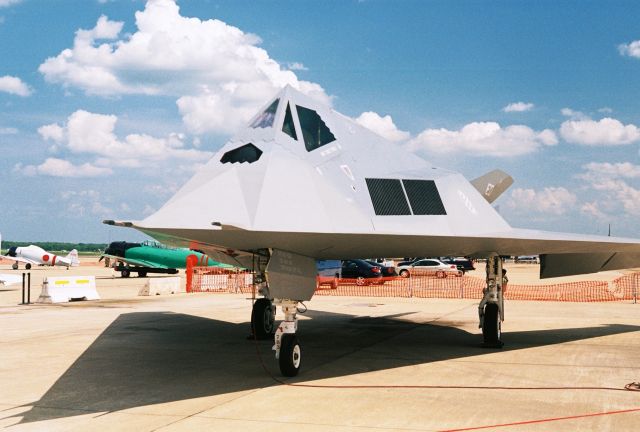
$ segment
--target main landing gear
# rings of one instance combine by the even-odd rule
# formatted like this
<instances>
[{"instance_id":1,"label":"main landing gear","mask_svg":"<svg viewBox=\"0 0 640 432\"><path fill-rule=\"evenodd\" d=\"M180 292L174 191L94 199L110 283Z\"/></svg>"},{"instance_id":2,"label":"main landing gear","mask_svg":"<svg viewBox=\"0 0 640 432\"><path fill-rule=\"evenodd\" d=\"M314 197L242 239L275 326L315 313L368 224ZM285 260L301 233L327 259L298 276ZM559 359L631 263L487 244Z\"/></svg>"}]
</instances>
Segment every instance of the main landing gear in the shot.
<instances>
[{"instance_id":1,"label":"main landing gear","mask_svg":"<svg viewBox=\"0 0 640 432\"><path fill-rule=\"evenodd\" d=\"M254 281L262 298L256 300L252 308L251 319L252 337L258 339L274 338L273 348L282 376L291 377L298 375L301 367L302 351L301 345L296 335L298 324L299 303L311 299L315 290L317 269L315 260L311 258L277 250L265 250L254 256L253 266L256 274ZM276 307L281 307L285 319L275 328Z\"/></svg>"},{"instance_id":2,"label":"main landing gear","mask_svg":"<svg viewBox=\"0 0 640 432\"><path fill-rule=\"evenodd\" d=\"M298 301L275 299L273 303L268 298L259 298L253 305L251 317L252 337L259 339L267 339L273 335L274 339L274 344L272 348L275 352L277 358L282 376L291 377L298 375L301 364L301 355L302 349L296 335L298 323L297 315L298 311ZM280 324L274 334L276 305L281 305L285 318Z\"/></svg>"},{"instance_id":3,"label":"main landing gear","mask_svg":"<svg viewBox=\"0 0 640 432\"><path fill-rule=\"evenodd\" d=\"M253 336L257 339L266 339L272 336L275 328L275 307L268 298L258 298L253 305L251 316L251 327Z\"/></svg>"},{"instance_id":4,"label":"main landing gear","mask_svg":"<svg viewBox=\"0 0 640 432\"><path fill-rule=\"evenodd\" d=\"M479 326L482 330L483 338L483 346L490 348L500 348L504 345L501 339L501 323L504 319L503 279L502 264L501 258L497 254L493 254L487 259L486 268L486 279L487 285L483 292L483 297L478 307L479 319Z\"/></svg>"}]
</instances>

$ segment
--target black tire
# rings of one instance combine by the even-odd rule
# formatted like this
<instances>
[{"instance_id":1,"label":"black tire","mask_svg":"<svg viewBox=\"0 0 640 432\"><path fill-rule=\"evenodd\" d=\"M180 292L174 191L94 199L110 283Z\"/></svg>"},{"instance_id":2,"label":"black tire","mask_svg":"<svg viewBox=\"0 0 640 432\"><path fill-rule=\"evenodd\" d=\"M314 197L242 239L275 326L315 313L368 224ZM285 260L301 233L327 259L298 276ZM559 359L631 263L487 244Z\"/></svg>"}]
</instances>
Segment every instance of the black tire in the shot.
<instances>
[{"instance_id":1,"label":"black tire","mask_svg":"<svg viewBox=\"0 0 640 432\"><path fill-rule=\"evenodd\" d=\"M446 278L447 276L446 272L442 271L437 271L435 275L436 275L437 278Z\"/></svg>"},{"instance_id":2,"label":"black tire","mask_svg":"<svg viewBox=\"0 0 640 432\"><path fill-rule=\"evenodd\" d=\"M279 365L282 376L293 377L298 375L301 364L301 347L295 334L283 334L282 336L279 357Z\"/></svg>"},{"instance_id":3,"label":"black tire","mask_svg":"<svg viewBox=\"0 0 640 432\"><path fill-rule=\"evenodd\" d=\"M142 277L142 278L147 276L147 272L145 271L138 271L137 274L138 272L138 277Z\"/></svg>"},{"instance_id":4,"label":"black tire","mask_svg":"<svg viewBox=\"0 0 640 432\"><path fill-rule=\"evenodd\" d=\"M501 327L499 309L497 304L493 303L490 303L485 306L485 309L482 329L484 345L488 347L502 347L501 336Z\"/></svg>"},{"instance_id":5,"label":"black tire","mask_svg":"<svg viewBox=\"0 0 640 432\"><path fill-rule=\"evenodd\" d=\"M251 317L251 326L253 335L258 339L265 339L270 338L274 331L275 323L275 318L273 313L272 304L270 300L266 298L259 298L253 305Z\"/></svg>"},{"instance_id":6,"label":"black tire","mask_svg":"<svg viewBox=\"0 0 640 432\"><path fill-rule=\"evenodd\" d=\"M12 265L12 269L15 270L17 270L19 268L18 263L13 263Z\"/></svg>"},{"instance_id":7,"label":"black tire","mask_svg":"<svg viewBox=\"0 0 640 432\"><path fill-rule=\"evenodd\" d=\"M367 282L365 278L361 276L356 278L356 285L361 286L367 285Z\"/></svg>"},{"instance_id":8,"label":"black tire","mask_svg":"<svg viewBox=\"0 0 640 432\"><path fill-rule=\"evenodd\" d=\"M410 274L408 270L407 270L404 269L399 272L399 276L403 277L404 278L409 278L410 276Z\"/></svg>"},{"instance_id":9,"label":"black tire","mask_svg":"<svg viewBox=\"0 0 640 432\"><path fill-rule=\"evenodd\" d=\"M338 289L339 284L337 276L332 282L331 285L331 289L336 290L334 289Z\"/></svg>"},{"instance_id":10,"label":"black tire","mask_svg":"<svg viewBox=\"0 0 640 432\"><path fill-rule=\"evenodd\" d=\"M126 269L122 269L124 270L121 270L121 277L124 278L128 278L130 275L130 270Z\"/></svg>"},{"instance_id":11,"label":"black tire","mask_svg":"<svg viewBox=\"0 0 640 432\"><path fill-rule=\"evenodd\" d=\"M30 270L31 269L31 265L32 264L29 263L25 264L25 268L26 270Z\"/></svg>"}]
</instances>

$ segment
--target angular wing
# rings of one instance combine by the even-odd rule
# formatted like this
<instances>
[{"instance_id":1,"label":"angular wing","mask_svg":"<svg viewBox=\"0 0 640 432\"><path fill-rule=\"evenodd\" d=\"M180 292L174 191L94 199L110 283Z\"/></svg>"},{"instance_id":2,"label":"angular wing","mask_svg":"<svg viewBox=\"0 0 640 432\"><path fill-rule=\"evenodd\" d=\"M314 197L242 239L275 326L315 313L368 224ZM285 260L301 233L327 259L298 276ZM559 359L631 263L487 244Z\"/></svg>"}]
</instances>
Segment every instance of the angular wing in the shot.
<instances>
[{"instance_id":1,"label":"angular wing","mask_svg":"<svg viewBox=\"0 0 640 432\"><path fill-rule=\"evenodd\" d=\"M1 255L0 254L0 258L18 262L26 263L34 265L39 265L42 263L22 257L17 257Z\"/></svg>"},{"instance_id":2,"label":"angular wing","mask_svg":"<svg viewBox=\"0 0 640 432\"><path fill-rule=\"evenodd\" d=\"M241 260L242 251L256 250L268 243L272 248L283 250L318 259L350 259L364 256L387 257L414 256L466 256L484 258L493 252L503 255L541 255L541 278L546 278L591 273L601 271L640 267L640 240L634 239L574 234L511 228L486 235L433 235L378 233L332 233L255 231L222 224L219 229L192 229L144 227L138 222L127 222L129 226L175 246L187 246L196 241L199 249L205 250L209 256L218 261L237 265Z\"/></svg>"},{"instance_id":3,"label":"angular wing","mask_svg":"<svg viewBox=\"0 0 640 432\"><path fill-rule=\"evenodd\" d=\"M125 258L119 256L104 254L100 257L108 257L116 260L121 261L129 265L144 267L156 268L167 269L168 267L157 263L145 260Z\"/></svg>"}]
</instances>

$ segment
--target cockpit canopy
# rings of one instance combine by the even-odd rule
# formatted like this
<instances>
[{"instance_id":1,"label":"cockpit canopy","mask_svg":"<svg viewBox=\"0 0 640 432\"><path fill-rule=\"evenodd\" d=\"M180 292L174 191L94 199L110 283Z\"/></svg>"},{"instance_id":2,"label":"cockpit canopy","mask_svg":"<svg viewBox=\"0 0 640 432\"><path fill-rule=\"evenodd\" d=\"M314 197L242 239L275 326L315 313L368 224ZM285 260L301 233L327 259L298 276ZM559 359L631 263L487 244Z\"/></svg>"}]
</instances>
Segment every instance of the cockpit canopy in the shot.
<instances>
[{"instance_id":1,"label":"cockpit canopy","mask_svg":"<svg viewBox=\"0 0 640 432\"><path fill-rule=\"evenodd\" d=\"M308 152L312 151L336 140L336 138L320 115L314 110L303 106L291 103L287 101L284 114L281 125L274 125L281 99L279 97L269 104L267 108L254 118L249 127L254 129L261 128L263 129L277 126L281 131L289 136L294 140L299 141L299 136L302 136L305 147Z\"/></svg>"}]
</instances>

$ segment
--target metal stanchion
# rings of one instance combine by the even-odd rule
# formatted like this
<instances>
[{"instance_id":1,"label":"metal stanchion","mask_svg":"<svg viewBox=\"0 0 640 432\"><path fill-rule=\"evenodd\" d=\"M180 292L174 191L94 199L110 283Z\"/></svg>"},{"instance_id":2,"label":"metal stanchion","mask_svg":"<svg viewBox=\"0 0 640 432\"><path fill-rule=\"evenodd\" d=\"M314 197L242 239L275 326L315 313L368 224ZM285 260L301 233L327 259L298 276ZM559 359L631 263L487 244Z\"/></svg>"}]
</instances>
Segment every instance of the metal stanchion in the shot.
<instances>
[{"instance_id":1,"label":"metal stanchion","mask_svg":"<svg viewBox=\"0 0 640 432\"><path fill-rule=\"evenodd\" d=\"M24 305L25 303L25 273L22 273L22 300L21 304Z\"/></svg>"},{"instance_id":2,"label":"metal stanchion","mask_svg":"<svg viewBox=\"0 0 640 432\"><path fill-rule=\"evenodd\" d=\"M26 305L31 304L30 300L31 284L31 276L30 272L26 273L22 272L22 300L21 305ZM25 296L26 298L26 303L25 300Z\"/></svg>"}]
</instances>

